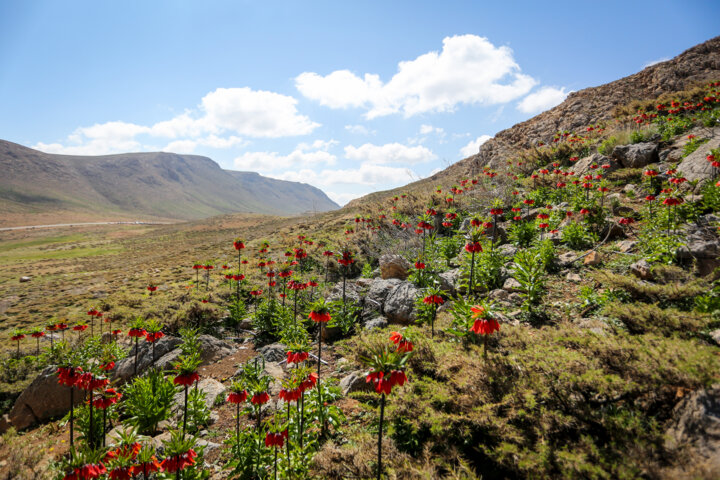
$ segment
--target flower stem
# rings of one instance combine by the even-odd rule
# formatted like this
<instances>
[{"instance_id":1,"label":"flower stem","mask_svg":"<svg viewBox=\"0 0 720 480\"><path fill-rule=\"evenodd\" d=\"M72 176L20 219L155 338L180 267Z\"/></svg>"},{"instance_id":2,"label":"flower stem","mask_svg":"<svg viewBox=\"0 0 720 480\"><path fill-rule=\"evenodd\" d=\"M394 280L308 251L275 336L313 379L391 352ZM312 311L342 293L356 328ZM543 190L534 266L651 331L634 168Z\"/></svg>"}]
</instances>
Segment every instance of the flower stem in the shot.
<instances>
[{"instance_id":1,"label":"flower stem","mask_svg":"<svg viewBox=\"0 0 720 480\"><path fill-rule=\"evenodd\" d=\"M182 437L184 441L185 436L187 421L187 416L188 394L188 387L187 382L184 386L185 393L184 404L183 426L182 433Z\"/></svg>"},{"instance_id":2,"label":"flower stem","mask_svg":"<svg viewBox=\"0 0 720 480\"><path fill-rule=\"evenodd\" d=\"M381 480L382 464L382 437L384 416L385 396L384 392L381 396L380 411L380 419L378 439L378 461L377 480Z\"/></svg>"}]
</instances>

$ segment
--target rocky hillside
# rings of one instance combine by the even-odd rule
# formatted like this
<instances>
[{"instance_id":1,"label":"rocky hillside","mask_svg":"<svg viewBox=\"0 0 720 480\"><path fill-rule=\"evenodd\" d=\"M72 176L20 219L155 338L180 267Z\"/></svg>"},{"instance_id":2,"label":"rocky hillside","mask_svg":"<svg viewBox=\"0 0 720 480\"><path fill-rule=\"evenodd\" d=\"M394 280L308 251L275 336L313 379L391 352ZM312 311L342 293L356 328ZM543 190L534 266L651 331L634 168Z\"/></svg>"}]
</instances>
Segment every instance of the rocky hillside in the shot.
<instances>
[{"instance_id":1,"label":"rocky hillside","mask_svg":"<svg viewBox=\"0 0 720 480\"><path fill-rule=\"evenodd\" d=\"M5 141L0 141L0 167L3 173L0 179L0 213L30 214L41 211L101 213L113 220L113 214L183 220L203 218L224 213L247 212L284 215L336 209L337 205L320 190L307 184L270 179L251 172L226 171L208 157L167 153L135 153L101 156L76 156L47 154Z\"/></svg>"}]
</instances>

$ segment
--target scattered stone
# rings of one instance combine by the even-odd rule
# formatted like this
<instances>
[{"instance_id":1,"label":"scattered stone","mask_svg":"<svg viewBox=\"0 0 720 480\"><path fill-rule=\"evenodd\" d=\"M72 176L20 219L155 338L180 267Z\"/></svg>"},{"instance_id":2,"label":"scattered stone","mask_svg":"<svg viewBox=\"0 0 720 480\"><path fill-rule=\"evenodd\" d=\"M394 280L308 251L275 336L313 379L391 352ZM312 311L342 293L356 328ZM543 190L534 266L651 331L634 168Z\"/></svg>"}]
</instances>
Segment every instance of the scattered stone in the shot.
<instances>
[{"instance_id":1,"label":"scattered stone","mask_svg":"<svg viewBox=\"0 0 720 480\"><path fill-rule=\"evenodd\" d=\"M637 262L636 262L630 266L630 270L632 274L639 278L643 280L647 280L652 277L651 270L651 265L645 260L643 259Z\"/></svg>"},{"instance_id":2,"label":"scattered stone","mask_svg":"<svg viewBox=\"0 0 720 480\"><path fill-rule=\"evenodd\" d=\"M364 326L364 329L369 331L371 330L384 328L388 326L388 320L384 317L380 317L367 321Z\"/></svg>"},{"instance_id":3,"label":"scattered stone","mask_svg":"<svg viewBox=\"0 0 720 480\"><path fill-rule=\"evenodd\" d=\"M624 240L617 243L618 250L623 253L627 253L633 250L638 244L638 242L633 240Z\"/></svg>"},{"instance_id":4,"label":"scattered stone","mask_svg":"<svg viewBox=\"0 0 720 480\"><path fill-rule=\"evenodd\" d=\"M504 301L508 300L509 296L509 292L505 290L501 289L497 289L493 290L488 293L488 297L492 300L497 301Z\"/></svg>"},{"instance_id":5,"label":"scattered stone","mask_svg":"<svg viewBox=\"0 0 720 480\"><path fill-rule=\"evenodd\" d=\"M509 292L516 292L521 290L522 288L521 284L516 280L513 278L508 278L504 283L502 289Z\"/></svg>"},{"instance_id":6,"label":"scattered stone","mask_svg":"<svg viewBox=\"0 0 720 480\"><path fill-rule=\"evenodd\" d=\"M371 278L360 278L355 281L356 286L357 286L361 288L368 288L373 283L373 279Z\"/></svg>"},{"instance_id":7,"label":"scattered stone","mask_svg":"<svg viewBox=\"0 0 720 480\"><path fill-rule=\"evenodd\" d=\"M340 387L342 390L344 396L354 392L373 392L372 384L366 382L366 379L363 371L358 370L350 373L340 380Z\"/></svg>"},{"instance_id":8,"label":"scattered stone","mask_svg":"<svg viewBox=\"0 0 720 480\"><path fill-rule=\"evenodd\" d=\"M498 247L497 247L496 251L501 255L505 257L514 257L514 256L518 249L514 246L510 244L505 244Z\"/></svg>"},{"instance_id":9,"label":"scattered stone","mask_svg":"<svg viewBox=\"0 0 720 480\"><path fill-rule=\"evenodd\" d=\"M716 344L720 345L720 329L715 329L709 333L710 336Z\"/></svg>"},{"instance_id":10,"label":"scattered stone","mask_svg":"<svg viewBox=\"0 0 720 480\"><path fill-rule=\"evenodd\" d=\"M419 294L419 290L411 282L403 282L394 288L388 295L383 308L385 315L390 323L396 323L407 324L415 320L415 315L414 308L415 300Z\"/></svg>"},{"instance_id":11,"label":"scattered stone","mask_svg":"<svg viewBox=\"0 0 720 480\"><path fill-rule=\"evenodd\" d=\"M693 458L695 463L705 461L710 469L720 470L720 384L716 384L709 388L696 391L683 398L673 410L673 417L666 432L666 448L672 450L689 448L688 458Z\"/></svg>"},{"instance_id":12,"label":"scattered stone","mask_svg":"<svg viewBox=\"0 0 720 480\"><path fill-rule=\"evenodd\" d=\"M610 165L610 168L601 170L604 173L610 173L620 168L620 165L613 159L602 155L598 153L595 153L579 160L574 164L573 169L578 175L583 175L592 172L601 171L598 169L591 169L592 164L600 167L603 165Z\"/></svg>"},{"instance_id":13,"label":"scattered stone","mask_svg":"<svg viewBox=\"0 0 720 480\"><path fill-rule=\"evenodd\" d=\"M112 375L112 380L121 383L127 382L134 374L135 368L135 345L133 341L132 347L128 353L127 357L117 362ZM178 337L167 335L155 342L155 353L156 363L160 369L159 359L178 347L183 341ZM143 340L138 342L137 369L137 374L140 375L151 366L153 352L152 345ZM165 361L160 368L166 368L169 364Z\"/></svg>"},{"instance_id":14,"label":"scattered stone","mask_svg":"<svg viewBox=\"0 0 720 480\"><path fill-rule=\"evenodd\" d=\"M627 217L633 215L635 211L630 207L622 205L618 205L613 207L613 214L618 216Z\"/></svg>"},{"instance_id":15,"label":"scattered stone","mask_svg":"<svg viewBox=\"0 0 720 480\"><path fill-rule=\"evenodd\" d=\"M203 363L208 363L215 362L231 354L236 352L236 348L231 344L227 342L210 335L199 335L198 340L200 345L201 357Z\"/></svg>"},{"instance_id":16,"label":"scattered stone","mask_svg":"<svg viewBox=\"0 0 720 480\"><path fill-rule=\"evenodd\" d=\"M23 276L19 278L19 282L22 283L30 282L33 279L29 276Z\"/></svg>"},{"instance_id":17,"label":"scattered stone","mask_svg":"<svg viewBox=\"0 0 720 480\"><path fill-rule=\"evenodd\" d=\"M600 238L603 239L613 240L619 238L623 238L626 236L623 227L613 220L612 222L606 224L600 234Z\"/></svg>"},{"instance_id":18,"label":"scattered stone","mask_svg":"<svg viewBox=\"0 0 720 480\"><path fill-rule=\"evenodd\" d=\"M285 360L287 357L287 346L279 342L277 343L270 344L260 348L257 350L258 354L262 356L267 362L279 362Z\"/></svg>"},{"instance_id":19,"label":"scattered stone","mask_svg":"<svg viewBox=\"0 0 720 480\"><path fill-rule=\"evenodd\" d=\"M394 278L404 280L408 277L411 266L410 262L400 255L392 254L383 254L379 260L379 267L381 271L381 275L382 279L390 279Z\"/></svg>"},{"instance_id":20,"label":"scattered stone","mask_svg":"<svg viewBox=\"0 0 720 480\"><path fill-rule=\"evenodd\" d=\"M658 145L652 142L643 142L634 144L617 146L613 149L612 156L615 159L625 168L642 168L652 163L656 163L659 159L658 154Z\"/></svg>"},{"instance_id":21,"label":"scattered stone","mask_svg":"<svg viewBox=\"0 0 720 480\"><path fill-rule=\"evenodd\" d=\"M584 259L583 261L584 265L589 266L595 266L600 264L603 260L602 256L599 252L595 251L591 251Z\"/></svg>"},{"instance_id":22,"label":"scattered stone","mask_svg":"<svg viewBox=\"0 0 720 480\"><path fill-rule=\"evenodd\" d=\"M567 252L558 256L557 259L558 263L561 268L566 268L572 265L578 258L576 254L572 252Z\"/></svg>"},{"instance_id":23,"label":"scattered stone","mask_svg":"<svg viewBox=\"0 0 720 480\"><path fill-rule=\"evenodd\" d=\"M70 410L70 388L59 384L56 374L57 366L47 366L20 395L15 402L8 415L9 421L16 430L22 430L36 423L42 422L54 417L63 415ZM74 399L76 405L82 404L83 392L75 388Z\"/></svg>"},{"instance_id":24,"label":"scattered stone","mask_svg":"<svg viewBox=\"0 0 720 480\"><path fill-rule=\"evenodd\" d=\"M637 192L637 186L633 184L627 184L623 187L622 191L623 193L628 194L628 193L632 194L636 194Z\"/></svg>"},{"instance_id":25,"label":"scattered stone","mask_svg":"<svg viewBox=\"0 0 720 480\"><path fill-rule=\"evenodd\" d=\"M570 282L576 283L580 283L582 281L582 277L578 274L577 273L569 272L566 276L566 280Z\"/></svg>"}]
</instances>

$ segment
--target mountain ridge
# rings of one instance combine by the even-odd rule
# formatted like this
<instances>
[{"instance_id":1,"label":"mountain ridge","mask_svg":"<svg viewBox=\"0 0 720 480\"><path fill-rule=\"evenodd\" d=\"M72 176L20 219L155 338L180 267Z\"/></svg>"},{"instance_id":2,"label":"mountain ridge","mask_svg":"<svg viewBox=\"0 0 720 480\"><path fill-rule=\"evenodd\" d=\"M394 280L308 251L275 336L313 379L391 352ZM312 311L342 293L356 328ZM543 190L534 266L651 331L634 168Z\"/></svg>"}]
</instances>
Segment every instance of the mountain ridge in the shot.
<instances>
[{"instance_id":1,"label":"mountain ridge","mask_svg":"<svg viewBox=\"0 0 720 480\"><path fill-rule=\"evenodd\" d=\"M209 157L161 152L146 152L93 156L81 156L49 154L0 139L0 167L3 172L0 182L0 212L31 215L41 210L116 213L166 219L191 220L234 212L290 215L308 212L333 210L340 207L321 190L306 184L268 178L253 172L240 172L223 169Z\"/></svg>"}]
</instances>

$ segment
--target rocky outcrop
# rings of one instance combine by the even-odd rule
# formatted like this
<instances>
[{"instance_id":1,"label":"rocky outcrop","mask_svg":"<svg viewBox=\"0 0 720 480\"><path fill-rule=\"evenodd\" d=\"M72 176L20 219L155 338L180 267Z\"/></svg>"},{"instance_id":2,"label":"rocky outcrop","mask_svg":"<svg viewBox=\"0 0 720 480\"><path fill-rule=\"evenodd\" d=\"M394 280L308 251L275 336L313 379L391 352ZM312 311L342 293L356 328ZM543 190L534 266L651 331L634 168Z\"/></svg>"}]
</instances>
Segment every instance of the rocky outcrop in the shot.
<instances>
[{"instance_id":1,"label":"rocky outcrop","mask_svg":"<svg viewBox=\"0 0 720 480\"><path fill-rule=\"evenodd\" d=\"M613 150L612 157L620 163L624 168L641 168L658 161L658 144L651 142L645 142L641 143L616 146Z\"/></svg>"},{"instance_id":2,"label":"rocky outcrop","mask_svg":"<svg viewBox=\"0 0 720 480\"><path fill-rule=\"evenodd\" d=\"M709 141L701 146L695 151L684 158L677 168L682 175L690 181L698 180L697 191L701 188L704 181L713 178L715 171L710 162L707 161L707 156L710 150L720 147L720 128L715 128Z\"/></svg>"},{"instance_id":3,"label":"rocky outcrop","mask_svg":"<svg viewBox=\"0 0 720 480\"><path fill-rule=\"evenodd\" d=\"M708 467L720 471L720 384L715 384L710 388L697 391L687 396L675 407L672 420L666 434L667 439L666 446L671 449L687 448L691 450L693 458L697 461L704 460L709 463Z\"/></svg>"},{"instance_id":4,"label":"rocky outcrop","mask_svg":"<svg viewBox=\"0 0 720 480\"><path fill-rule=\"evenodd\" d=\"M111 378L115 381L122 383L126 382L134 375L135 369L135 347L134 343L127 357L117 362ZM153 349L151 344L141 339L138 343L137 364L137 374L139 375L149 368L152 364ZM168 335L155 342L155 357L156 361L178 347L183 342L180 338ZM168 364L166 360L163 364Z\"/></svg>"},{"instance_id":5,"label":"rocky outcrop","mask_svg":"<svg viewBox=\"0 0 720 480\"><path fill-rule=\"evenodd\" d=\"M212 409L218 397L223 397L226 391L226 387L218 381L212 378L201 378L197 385L197 389L205 393L204 403L208 409ZM182 416L185 394L182 390L174 395L172 410L177 418ZM193 385L191 388L195 388Z\"/></svg>"},{"instance_id":6,"label":"rocky outcrop","mask_svg":"<svg viewBox=\"0 0 720 480\"><path fill-rule=\"evenodd\" d=\"M43 370L21 394L17 399L8 415L10 422L15 429L22 430L36 423L45 421L57 416L65 415L70 409L70 389L66 386L59 384L56 373L57 367L49 366ZM83 391L74 388L74 401L76 405L82 403Z\"/></svg>"},{"instance_id":7,"label":"rocky outcrop","mask_svg":"<svg viewBox=\"0 0 720 480\"><path fill-rule=\"evenodd\" d=\"M408 324L415 320L414 304L419 292L415 285L409 282L403 282L395 287L389 294L383 308L384 313L390 323Z\"/></svg>"},{"instance_id":8,"label":"rocky outcrop","mask_svg":"<svg viewBox=\"0 0 720 480\"><path fill-rule=\"evenodd\" d=\"M379 258L379 263L382 279L397 279L404 280L408 277L411 266L410 262L400 255L390 254L384 254Z\"/></svg>"}]
</instances>

